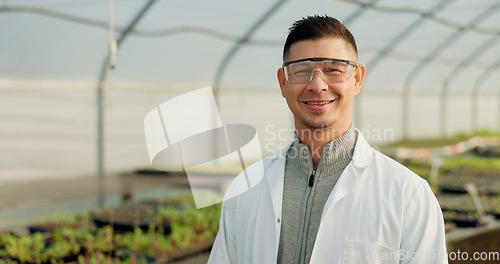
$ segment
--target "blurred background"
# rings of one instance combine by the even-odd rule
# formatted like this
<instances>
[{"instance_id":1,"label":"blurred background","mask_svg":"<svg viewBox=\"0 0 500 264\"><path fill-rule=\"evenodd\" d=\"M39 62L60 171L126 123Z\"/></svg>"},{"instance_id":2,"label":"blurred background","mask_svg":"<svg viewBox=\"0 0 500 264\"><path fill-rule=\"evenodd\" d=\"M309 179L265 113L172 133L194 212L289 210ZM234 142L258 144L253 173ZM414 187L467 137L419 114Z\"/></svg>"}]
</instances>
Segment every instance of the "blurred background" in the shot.
<instances>
[{"instance_id":1,"label":"blurred background","mask_svg":"<svg viewBox=\"0 0 500 264\"><path fill-rule=\"evenodd\" d=\"M276 72L282 62L282 48L290 24L302 17L315 14L326 14L337 18L351 30L357 41L360 62L367 66L367 75L354 107L354 122L371 144L429 180L445 212L449 229L449 250L464 249L475 242L462 242L473 237L500 248L494 215L500 211L498 199L500 162L499 136L500 116L500 0L433 0L411 1L381 0L242 1L116 0L0 0L0 230L13 230L21 234L23 227L62 209L83 213L107 207L123 206L126 202L156 199L173 194L190 193L184 174L164 175L152 170L144 137L144 117L148 112L169 99L206 86L212 86L222 123L251 124L257 131L263 156L278 150L287 144L292 132L293 120L276 82ZM203 173L232 173L239 168L227 165ZM208 189L218 191L219 186L207 184Z\"/></svg>"}]
</instances>

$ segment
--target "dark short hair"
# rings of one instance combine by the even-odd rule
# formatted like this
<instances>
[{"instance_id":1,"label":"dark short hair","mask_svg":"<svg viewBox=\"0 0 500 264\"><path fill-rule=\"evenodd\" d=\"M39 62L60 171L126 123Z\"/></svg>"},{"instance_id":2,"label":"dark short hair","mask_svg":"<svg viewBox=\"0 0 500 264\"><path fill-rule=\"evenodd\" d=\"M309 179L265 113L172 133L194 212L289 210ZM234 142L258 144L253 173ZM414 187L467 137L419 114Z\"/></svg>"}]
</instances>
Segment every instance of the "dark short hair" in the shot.
<instances>
[{"instance_id":1,"label":"dark short hair","mask_svg":"<svg viewBox=\"0 0 500 264\"><path fill-rule=\"evenodd\" d=\"M284 61L289 52L291 45L296 42L303 40L313 40L325 37L337 37L347 42L354 50L357 57L357 48L354 37L351 33L341 22L334 18L327 16L313 15L315 16L308 16L297 21L296 20L289 29L289 33L286 40L283 51L283 59Z\"/></svg>"}]
</instances>

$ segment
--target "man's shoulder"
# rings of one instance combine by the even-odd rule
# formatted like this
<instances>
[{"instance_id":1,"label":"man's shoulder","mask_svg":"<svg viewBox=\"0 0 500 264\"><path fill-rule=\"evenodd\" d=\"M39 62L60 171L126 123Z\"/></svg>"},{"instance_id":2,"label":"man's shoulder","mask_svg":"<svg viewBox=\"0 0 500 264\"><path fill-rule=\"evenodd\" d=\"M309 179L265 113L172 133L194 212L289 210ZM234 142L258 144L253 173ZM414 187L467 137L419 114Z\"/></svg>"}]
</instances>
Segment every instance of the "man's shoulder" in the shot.
<instances>
[{"instance_id":1,"label":"man's shoulder","mask_svg":"<svg viewBox=\"0 0 500 264\"><path fill-rule=\"evenodd\" d=\"M386 181L397 181L401 183L412 184L418 185L422 183L423 179L412 171L407 168L400 163L374 148L370 145L358 130L358 136L355 148L355 152L353 158L354 167L362 167L367 166L368 171L374 176Z\"/></svg>"},{"instance_id":2,"label":"man's shoulder","mask_svg":"<svg viewBox=\"0 0 500 264\"><path fill-rule=\"evenodd\" d=\"M380 176L386 178L389 180L394 180L403 181L410 184L420 185L425 181L424 179L409 169L397 161L377 150L374 150L374 154L373 157L375 169L380 170Z\"/></svg>"},{"instance_id":3,"label":"man's shoulder","mask_svg":"<svg viewBox=\"0 0 500 264\"><path fill-rule=\"evenodd\" d=\"M375 150L373 155L372 164L368 167L369 171L364 178L371 188L378 189L376 193L381 193L398 204L395 200L400 200L402 207L400 208L406 208L418 192L426 197L432 197L432 191L427 181L400 163L384 154Z\"/></svg>"}]
</instances>

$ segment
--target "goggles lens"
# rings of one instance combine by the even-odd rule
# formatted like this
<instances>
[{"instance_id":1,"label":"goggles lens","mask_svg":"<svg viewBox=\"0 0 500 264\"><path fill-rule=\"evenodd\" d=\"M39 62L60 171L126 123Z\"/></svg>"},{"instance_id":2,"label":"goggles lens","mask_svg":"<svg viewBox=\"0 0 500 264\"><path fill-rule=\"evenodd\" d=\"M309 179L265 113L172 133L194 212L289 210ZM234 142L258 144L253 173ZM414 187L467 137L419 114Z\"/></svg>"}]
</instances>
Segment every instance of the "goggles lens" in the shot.
<instances>
[{"instance_id":1,"label":"goggles lens","mask_svg":"<svg viewBox=\"0 0 500 264\"><path fill-rule=\"evenodd\" d=\"M312 58L308 59L303 59L284 63L283 66L287 81L294 84L308 84L313 78L315 71L320 70L320 75L325 82L329 84L340 83L345 82L348 78L348 73L356 64L355 62L344 60L325 58Z\"/></svg>"}]
</instances>

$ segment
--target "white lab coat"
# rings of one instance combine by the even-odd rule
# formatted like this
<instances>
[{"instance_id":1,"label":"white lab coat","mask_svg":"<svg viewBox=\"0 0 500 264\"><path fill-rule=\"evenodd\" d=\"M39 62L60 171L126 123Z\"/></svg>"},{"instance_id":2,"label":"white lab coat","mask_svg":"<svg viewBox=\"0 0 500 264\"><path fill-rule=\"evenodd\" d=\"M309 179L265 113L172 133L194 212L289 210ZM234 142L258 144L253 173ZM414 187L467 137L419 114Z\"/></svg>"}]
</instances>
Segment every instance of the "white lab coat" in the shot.
<instances>
[{"instance_id":1,"label":"white lab coat","mask_svg":"<svg viewBox=\"0 0 500 264\"><path fill-rule=\"evenodd\" d=\"M359 131L352 160L343 172L331 193L324 207L319 228L310 261L311 264L335 263L373 264L384 263L423 263L436 264L447 263L443 217L440 207L427 182L403 166L370 147ZM246 187L243 172L238 176L229 187L225 197L234 197L223 202L219 230L208 263L213 264L233 264L254 263L259 264L276 263L281 226L282 204L285 161L289 146L249 167L246 172L251 182L255 183L251 189L238 195Z\"/></svg>"}]
</instances>

